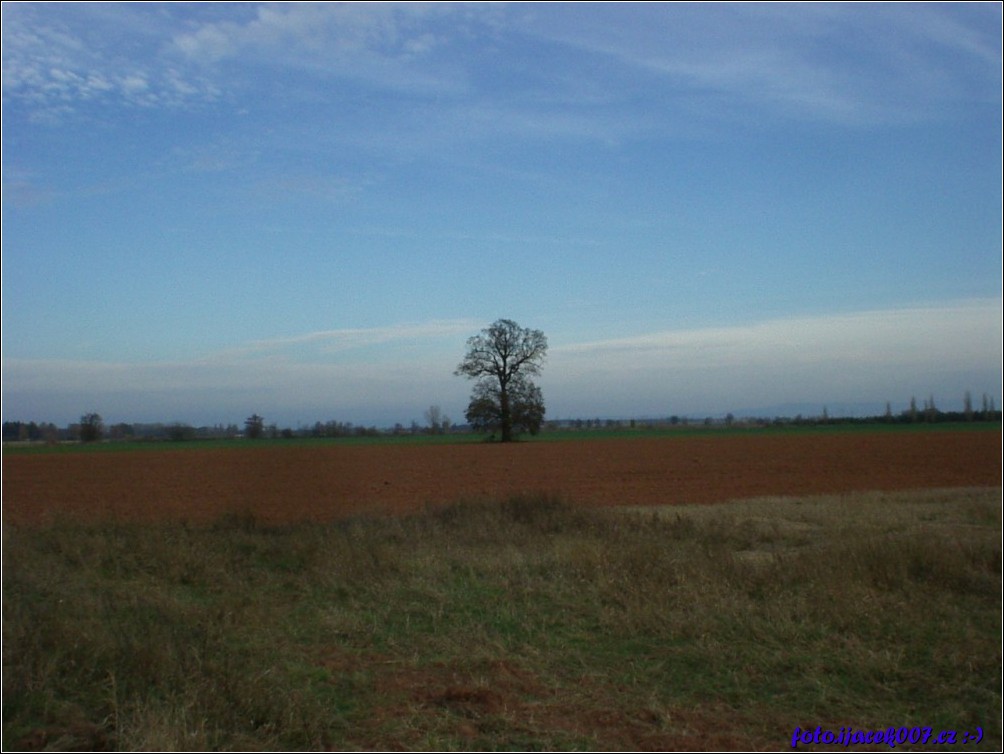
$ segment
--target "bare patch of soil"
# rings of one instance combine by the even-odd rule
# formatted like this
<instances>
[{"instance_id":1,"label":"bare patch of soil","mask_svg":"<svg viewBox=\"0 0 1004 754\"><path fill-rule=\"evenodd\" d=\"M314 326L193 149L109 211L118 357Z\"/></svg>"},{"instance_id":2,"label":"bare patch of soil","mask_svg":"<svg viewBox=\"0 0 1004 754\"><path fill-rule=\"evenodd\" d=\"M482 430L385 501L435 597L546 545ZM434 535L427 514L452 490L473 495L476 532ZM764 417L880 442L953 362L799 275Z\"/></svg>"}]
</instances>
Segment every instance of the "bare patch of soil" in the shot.
<instances>
[{"instance_id":1,"label":"bare patch of soil","mask_svg":"<svg viewBox=\"0 0 1004 754\"><path fill-rule=\"evenodd\" d=\"M994 431L940 431L902 432L865 431L804 434L694 436L531 443L489 444L279 446L151 451L23 455L3 456L3 518L7 524L30 524L71 518L137 521L184 520L193 523L211 522L228 513L248 513L267 523L332 520L362 514L411 512L464 498L499 497L521 492L556 493L580 504L633 506L716 502L774 495L795 496L875 490L1001 486L1001 434Z\"/></svg>"},{"instance_id":2,"label":"bare patch of soil","mask_svg":"<svg viewBox=\"0 0 1004 754\"><path fill-rule=\"evenodd\" d=\"M439 735L479 751L485 743L507 738L514 747L534 741L565 739L575 748L622 751L730 750L766 748L771 741L753 741L736 731L749 730L749 721L735 710L704 708L621 708L616 704L624 695L593 675L571 680L561 687L548 686L530 672L509 661L486 661L465 667L443 664L412 666L336 653L322 664L334 673L365 670L371 677L374 689L385 704L372 709L368 717L355 723L354 742L364 748L422 749L424 735L433 727ZM721 723L729 719L733 727Z\"/></svg>"}]
</instances>

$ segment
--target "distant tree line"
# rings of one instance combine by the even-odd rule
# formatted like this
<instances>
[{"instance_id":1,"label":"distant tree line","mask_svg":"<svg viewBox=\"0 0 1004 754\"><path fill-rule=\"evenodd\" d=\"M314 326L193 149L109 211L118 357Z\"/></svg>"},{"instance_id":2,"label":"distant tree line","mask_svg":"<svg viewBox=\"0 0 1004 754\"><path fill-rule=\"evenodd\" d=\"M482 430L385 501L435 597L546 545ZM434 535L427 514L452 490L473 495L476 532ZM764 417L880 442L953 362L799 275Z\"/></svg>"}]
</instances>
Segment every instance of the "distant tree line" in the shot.
<instances>
[{"instance_id":1,"label":"distant tree line","mask_svg":"<svg viewBox=\"0 0 1004 754\"><path fill-rule=\"evenodd\" d=\"M385 429L332 420L295 428L281 428L255 413L245 420L243 428L233 423L197 427L184 423L120 423L106 425L96 412L84 413L78 421L61 428L52 423L29 421L3 421L2 442L44 442L53 444L63 442L130 441L183 441L233 439L265 439L372 437L476 432L471 424L454 425L438 406L432 406L424 413L425 425L412 421L408 427L400 423ZM966 391L962 410L945 411L937 407L933 395L921 400L911 397L907 408L895 413L888 402L883 414L864 417L833 417L825 406L814 416L736 418L731 412L723 417L692 417L673 415L660 418L604 419L598 418L550 420L542 424L541 431L585 431L605 429L650 429L666 427L713 426L802 426L848 424L899 424L961 422L1002 422L1002 413L986 393L978 404Z\"/></svg>"},{"instance_id":2,"label":"distant tree line","mask_svg":"<svg viewBox=\"0 0 1004 754\"><path fill-rule=\"evenodd\" d=\"M832 416L826 406L821 407L820 414L787 416L738 418L731 412L721 416L690 417L675 415L653 418L611 419L589 418L548 420L543 427L550 431L583 431L618 428L644 429L697 426L709 427L714 426L734 427L743 426L806 426L848 424L900 424L923 423L1002 422L1002 412L996 409L993 400L983 393L981 405L977 406L967 390L962 411L944 411L937 407L934 397L930 396L920 404L912 397L908 407L897 413L893 412L891 403L887 402L884 414L860 417L844 416Z\"/></svg>"},{"instance_id":3,"label":"distant tree line","mask_svg":"<svg viewBox=\"0 0 1004 754\"><path fill-rule=\"evenodd\" d=\"M5 421L2 425L2 441L7 442L93 442L102 440L121 441L171 440L176 441L203 439L225 439L240 436L241 432L237 424L196 427L181 423L117 423L109 426L99 421L99 415L94 415L90 422L75 422L61 428L52 423L16 421Z\"/></svg>"},{"instance_id":4,"label":"distant tree line","mask_svg":"<svg viewBox=\"0 0 1004 754\"><path fill-rule=\"evenodd\" d=\"M2 441L7 442L19 441L24 442L38 442L42 441L57 442L66 439L65 434L66 430L60 430L55 424L18 421L4 421L2 427Z\"/></svg>"},{"instance_id":5,"label":"distant tree line","mask_svg":"<svg viewBox=\"0 0 1004 754\"><path fill-rule=\"evenodd\" d=\"M186 423L117 423L107 427L98 413L89 413L82 416L80 421L61 427L51 423L16 421L4 421L2 427L2 442L69 442L126 441L181 441L235 439L272 439L374 437L392 435L441 434L466 429L455 426L437 405L425 411L426 425L420 425L413 420L408 428L399 423L388 429L382 429L334 420L296 428L280 428L255 412L245 420L243 428L234 423L195 427Z\"/></svg>"}]
</instances>

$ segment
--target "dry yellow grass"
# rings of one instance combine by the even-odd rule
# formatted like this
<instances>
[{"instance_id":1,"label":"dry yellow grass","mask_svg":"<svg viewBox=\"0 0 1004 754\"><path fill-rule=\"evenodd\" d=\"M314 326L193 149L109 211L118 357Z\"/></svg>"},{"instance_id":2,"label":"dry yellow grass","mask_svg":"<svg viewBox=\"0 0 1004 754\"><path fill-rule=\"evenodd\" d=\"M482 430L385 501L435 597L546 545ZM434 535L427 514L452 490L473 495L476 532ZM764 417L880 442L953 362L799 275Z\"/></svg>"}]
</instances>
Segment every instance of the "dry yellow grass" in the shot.
<instances>
[{"instance_id":1,"label":"dry yellow grass","mask_svg":"<svg viewBox=\"0 0 1004 754\"><path fill-rule=\"evenodd\" d=\"M986 732L977 750L998 750L1001 743L1001 491L968 489L741 501L720 505L629 510L585 508L541 495L463 502L403 518L362 517L329 525L266 526L251 516L231 516L205 528L174 524L68 525L4 531L4 748L229 749L787 749L795 726L872 729L903 725Z\"/></svg>"}]
</instances>

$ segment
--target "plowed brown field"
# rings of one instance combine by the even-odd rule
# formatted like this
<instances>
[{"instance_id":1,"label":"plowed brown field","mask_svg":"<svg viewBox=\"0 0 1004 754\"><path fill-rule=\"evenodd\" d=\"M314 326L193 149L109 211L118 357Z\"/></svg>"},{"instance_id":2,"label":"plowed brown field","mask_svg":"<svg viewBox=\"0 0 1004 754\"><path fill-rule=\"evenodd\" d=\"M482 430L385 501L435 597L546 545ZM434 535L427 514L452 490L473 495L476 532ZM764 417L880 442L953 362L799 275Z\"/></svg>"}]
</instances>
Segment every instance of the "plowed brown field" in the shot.
<instances>
[{"instance_id":1,"label":"plowed brown field","mask_svg":"<svg viewBox=\"0 0 1004 754\"><path fill-rule=\"evenodd\" d=\"M13 525L64 519L166 520L212 521L229 512L250 513L267 523L333 519L364 513L402 513L467 497L499 496L517 492L552 492L586 505L648 505L714 502L767 495L795 496L858 491L1001 485L1001 436L1000 432L939 430L769 434L735 434L525 443L491 444L276 446L91 453L5 454L3 458L3 522Z\"/></svg>"}]
</instances>

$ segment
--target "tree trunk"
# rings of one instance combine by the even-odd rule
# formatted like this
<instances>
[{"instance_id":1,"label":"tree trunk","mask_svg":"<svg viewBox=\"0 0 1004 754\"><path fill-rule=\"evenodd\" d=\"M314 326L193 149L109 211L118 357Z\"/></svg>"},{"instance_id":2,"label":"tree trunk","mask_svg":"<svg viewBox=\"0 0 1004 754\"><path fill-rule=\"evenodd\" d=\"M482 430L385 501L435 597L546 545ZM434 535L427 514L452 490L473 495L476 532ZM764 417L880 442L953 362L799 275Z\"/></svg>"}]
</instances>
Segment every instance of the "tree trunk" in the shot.
<instances>
[{"instance_id":1,"label":"tree trunk","mask_svg":"<svg viewBox=\"0 0 1004 754\"><path fill-rule=\"evenodd\" d=\"M512 440L512 423L508 390L505 385L500 385L500 408L501 442L509 442Z\"/></svg>"}]
</instances>

